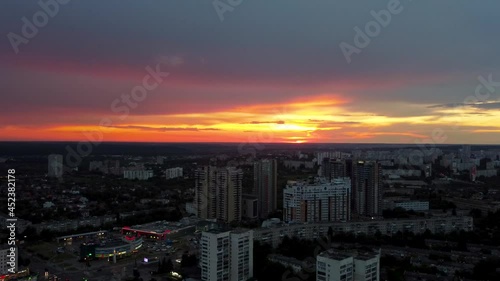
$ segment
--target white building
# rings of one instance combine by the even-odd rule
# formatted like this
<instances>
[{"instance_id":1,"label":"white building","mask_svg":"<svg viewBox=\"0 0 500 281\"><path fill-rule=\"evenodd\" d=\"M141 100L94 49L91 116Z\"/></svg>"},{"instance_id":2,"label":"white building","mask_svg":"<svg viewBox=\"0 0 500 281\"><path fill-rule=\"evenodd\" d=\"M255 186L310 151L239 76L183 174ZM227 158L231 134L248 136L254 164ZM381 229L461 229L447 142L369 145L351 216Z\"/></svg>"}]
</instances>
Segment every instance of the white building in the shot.
<instances>
[{"instance_id":1,"label":"white building","mask_svg":"<svg viewBox=\"0 0 500 281\"><path fill-rule=\"evenodd\" d=\"M153 171L151 170L137 170L133 169L135 170L124 170L123 174L125 179L131 179L146 180L153 177Z\"/></svg>"},{"instance_id":2,"label":"white building","mask_svg":"<svg viewBox=\"0 0 500 281\"><path fill-rule=\"evenodd\" d=\"M253 277L253 231L237 230L232 232L228 231L223 232L219 231L210 231L202 233L200 244L201 256L200 254L201 279L204 281L245 281Z\"/></svg>"},{"instance_id":3,"label":"white building","mask_svg":"<svg viewBox=\"0 0 500 281\"><path fill-rule=\"evenodd\" d=\"M48 176L51 177L55 177L59 178L62 177L63 173L63 156L58 154L52 154L48 156Z\"/></svg>"},{"instance_id":4,"label":"white building","mask_svg":"<svg viewBox=\"0 0 500 281\"><path fill-rule=\"evenodd\" d=\"M185 210L188 214L192 214L196 215L198 214L197 205L196 206L195 202L187 202L185 206Z\"/></svg>"},{"instance_id":5,"label":"white building","mask_svg":"<svg viewBox=\"0 0 500 281\"><path fill-rule=\"evenodd\" d=\"M323 178L318 178L312 183L307 181L297 182L289 182L283 192L284 219L287 221L302 222L316 222L345 221L350 220L351 216L351 182L349 178L343 178L335 179L330 182Z\"/></svg>"},{"instance_id":6,"label":"white building","mask_svg":"<svg viewBox=\"0 0 500 281\"><path fill-rule=\"evenodd\" d=\"M380 254L363 254L354 257L354 281L380 281Z\"/></svg>"},{"instance_id":7,"label":"white building","mask_svg":"<svg viewBox=\"0 0 500 281\"><path fill-rule=\"evenodd\" d=\"M253 277L253 231L241 230L235 230L230 233L230 250L231 248L230 257L230 273L230 280L241 281L245 281Z\"/></svg>"},{"instance_id":8,"label":"white building","mask_svg":"<svg viewBox=\"0 0 500 281\"><path fill-rule=\"evenodd\" d=\"M354 260L352 256L341 253L335 254L331 252L324 252L317 255L316 270L316 281L353 281Z\"/></svg>"},{"instance_id":9,"label":"white building","mask_svg":"<svg viewBox=\"0 0 500 281\"><path fill-rule=\"evenodd\" d=\"M201 245L200 249L201 253L200 258L201 276L201 280L206 281L230 281L230 259L229 255L230 251L229 232L224 232L220 233L214 232L203 232L200 243Z\"/></svg>"},{"instance_id":10,"label":"white building","mask_svg":"<svg viewBox=\"0 0 500 281\"><path fill-rule=\"evenodd\" d=\"M183 176L183 168L179 167L174 167L176 168L172 168L166 169L166 178L167 180L170 179L181 177Z\"/></svg>"},{"instance_id":11,"label":"white building","mask_svg":"<svg viewBox=\"0 0 500 281\"><path fill-rule=\"evenodd\" d=\"M53 202L47 201L48 202L44 202L43 207L45 209L47 209L55 207L55 204Z\"/></svg>"},{"instance_id":12,"label":"white building","mask_svg":"<svg viewBox=\"0 0 500 281\"><path fill-rule=\"evenodd\" d=\"M317 264L316 281L379 281L380 269L380 253L359 253L356 251L350 252L338 251L333 249L320 253L317 257Z\"/></svg>"}]
</instances>

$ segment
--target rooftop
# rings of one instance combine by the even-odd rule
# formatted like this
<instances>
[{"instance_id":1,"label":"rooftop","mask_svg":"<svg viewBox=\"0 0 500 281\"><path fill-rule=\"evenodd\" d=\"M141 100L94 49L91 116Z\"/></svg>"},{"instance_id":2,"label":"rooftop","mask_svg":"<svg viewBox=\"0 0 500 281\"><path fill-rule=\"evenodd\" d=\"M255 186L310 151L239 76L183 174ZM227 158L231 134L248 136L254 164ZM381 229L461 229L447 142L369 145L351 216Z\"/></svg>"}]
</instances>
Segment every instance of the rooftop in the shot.
<instances>
[{"instance_id":1,"label":"rooftop","mask_svg":"<svg viewBox=\"0 0 500 281\"><path fill-rule=\"evenodd\" d=\"M136 225L129 227L126 226L122 228L124 229L135 230L146 232L159 234L168 233L174 230L176 230L182 227L182 223L176 222L161 221L157 221L155 222L140 225Z\"/></svg>"},{"instance_id":2,"label":"rooftop","mask_svg":"<svg viewBox=\"0 0 500 281\"><path fill-rule=\"evenodd\" d=\"M350 255L341 251L334 251L333 249L329 249L331 250L328 250L319 254L319 256L324 257L331 259L341 261L339 260L344 260L352 257L352 255Z\"/></svg>"},{"instance_id":3,"label":"rooftop","mask_svg":"<svg viewBox=\"0 0 500 281\"><path fill-rule=\"evenodd\" d=\"M374 251L360 251L356 249L344 250L334 249L330 249L326 251L321 253L320 252L320 256L328 258L335 260L344 260L351 257L357 260L364 260L362 261L370 260L377 257L378 253Z\"/></svg>"},{"instance_id":4,"label":"rooftop","mask_svg":"<svg viewBox=\"0 0 500 281\"><path fill-rule=\"evenodd\" d=\"M228 229L211 229L203 232L206 232L204 233L216 234L220 234L225 233L231 231Z\"/></svg>"}]
</instances>

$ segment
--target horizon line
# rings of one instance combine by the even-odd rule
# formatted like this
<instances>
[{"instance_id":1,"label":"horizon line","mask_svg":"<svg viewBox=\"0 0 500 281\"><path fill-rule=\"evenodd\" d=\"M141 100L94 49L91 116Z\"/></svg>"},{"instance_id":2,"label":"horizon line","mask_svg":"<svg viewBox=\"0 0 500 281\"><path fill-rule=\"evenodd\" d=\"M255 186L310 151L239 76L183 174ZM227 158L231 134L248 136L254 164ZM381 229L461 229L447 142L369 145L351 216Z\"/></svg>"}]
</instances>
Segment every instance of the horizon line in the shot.
<instances>
[{"instance_id":1,"label":"horizon line","mask_svg":"<svg viewBox=\"0 0 500 281\"><path fill-rule=\"evenodd\" d=\"M156 142L134 141L102 141L93 145L108 144L243 144L266 144L273 145L280 144L303 145L320 145L343 144L350 144L357 145L355 144L370 145L419 145L415 143L388 143L354 142L304 142L300 143L292 142L212 142L208 141L202 142L191 141L181 142ZM0 140L0 144L5 143L73 143L88 142L92 143L91 141L71 140L38 140L34 141L30 140ZM500 146L500 144L486 143L449 143L445 144L429 143L422 143L421 145L430 146L446 146L461 145L484 146Z\"/></svg>"}]
</instances>

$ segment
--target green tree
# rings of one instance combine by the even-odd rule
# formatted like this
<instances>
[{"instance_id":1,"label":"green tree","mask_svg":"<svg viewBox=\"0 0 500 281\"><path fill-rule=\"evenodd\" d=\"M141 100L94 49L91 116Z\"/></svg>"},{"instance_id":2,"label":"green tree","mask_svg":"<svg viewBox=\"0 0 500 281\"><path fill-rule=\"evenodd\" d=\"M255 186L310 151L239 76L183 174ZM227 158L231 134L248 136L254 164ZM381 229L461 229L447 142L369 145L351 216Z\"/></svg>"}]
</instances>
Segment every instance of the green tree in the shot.
<instances>
[{"instance_id":1,"label":"green tree","mask_svg":"<svg viewBox=\"0 0 500 281\"><path fill-rule=\"evenodd\" d=\"M329 239L332 239L334 234L333 229L331 226L328 228L328 230L327 234Z\"/></svg>"},{"instance_id":2,"label":"green tree","mask_svg":"<svg viewBox=\"0 0 500 281\"><path fill-rule=\"evenodd\" d=\"M165 272L169 273L170 272L174 269L173 264L171 260L172 259L167 259L169 260L165 263L164 268L165 268Z\"/></svg>"}]
</instances>

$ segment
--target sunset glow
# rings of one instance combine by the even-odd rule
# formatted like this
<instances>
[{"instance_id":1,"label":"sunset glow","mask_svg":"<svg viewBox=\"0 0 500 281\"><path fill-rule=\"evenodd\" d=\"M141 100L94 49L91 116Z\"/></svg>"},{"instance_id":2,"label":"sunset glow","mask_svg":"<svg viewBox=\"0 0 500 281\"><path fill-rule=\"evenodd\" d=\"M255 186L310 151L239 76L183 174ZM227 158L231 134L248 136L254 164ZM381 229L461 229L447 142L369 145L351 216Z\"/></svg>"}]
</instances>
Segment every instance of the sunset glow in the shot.
<instances>
[{"instance_id":1,"label":"sunset glow","mask_svg":"<svg viewBox=\"0 0 500 281\"><path fill-rule=\"evenodd\" d=\"M430 138L434 129L439 128L447 134L449 143L500 143L499 89L500 73L495 69L500 63L496 42L475 36L498 28L479 22L459 36L446 32L434 33L435 26L448 22L454 26L461 26L463 19L437 20L449 7L443 4L435 6L429 21L417 23L407 19L405 25L428 33L400 30L399 25L389 26L384 37L377 38L349 64L338 47L342 40L352 40L352 27L364 22L362 15L369 15L370 8L353 18L337 11L334 18L326 11L336 11L333 3L325 3L309 21L301 24L291 17L276 25L274 11L266 7L258 24L248 19L259 4L250 3L228 22L221 23L210 11L210 4L191 11L189 3L174 4L167 1L139 7L124 4L122 8L138 17L137 22L115 21L111 8L101 7L102 13L95 14L91 5L73 4L81 7L81 16L63 13L28 44L19 46L20 51L17 55L8 45L0 46L0 74L3 108L0 114L0 141L19 140L76 141L87 140L89 134L95 133L104 141L157 142L340 142L409 143ZM5 34L19 29L19 19L26 14L26 7L12 3L12 13L6 16ZM297 15L308 9L305 3L297 2L286 8L287 13ZM130 96L146 82L151 86L142 97L135 100ZM98 22L117 22L115 26L89 26L86 20L91 16ZM470 54L476 45L492 46ZM457 38L465 38L460 44L452 43ZM189 25L180 15L189 15ZM436 53L436 44L446 51ZM194 32L192 26L204 27ZM177 10L180 14L163 12ZM69 21L74 28L66 27Z\"/></svg>"}]
</instances>

